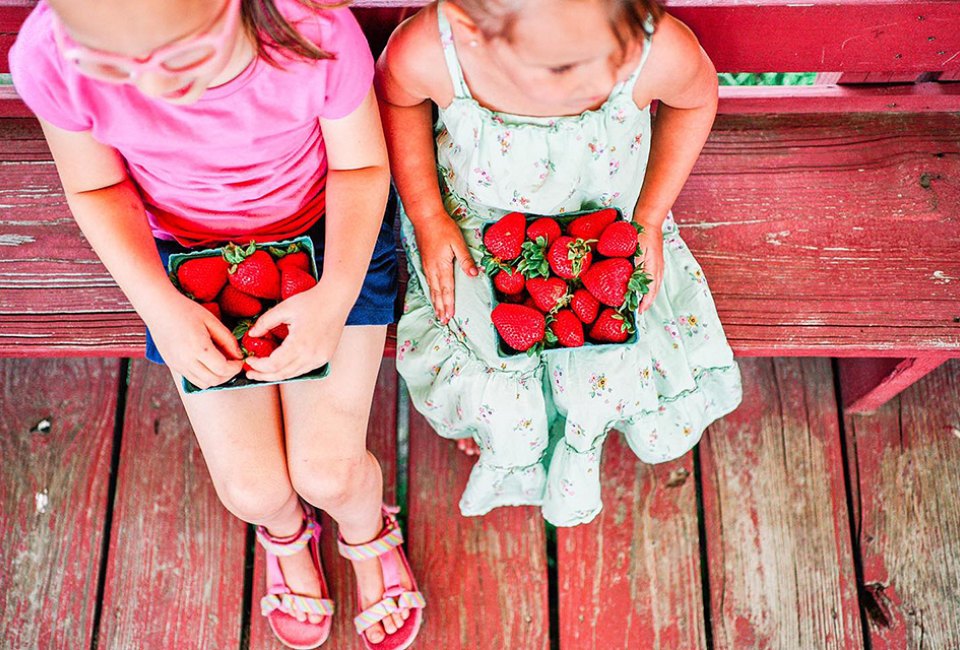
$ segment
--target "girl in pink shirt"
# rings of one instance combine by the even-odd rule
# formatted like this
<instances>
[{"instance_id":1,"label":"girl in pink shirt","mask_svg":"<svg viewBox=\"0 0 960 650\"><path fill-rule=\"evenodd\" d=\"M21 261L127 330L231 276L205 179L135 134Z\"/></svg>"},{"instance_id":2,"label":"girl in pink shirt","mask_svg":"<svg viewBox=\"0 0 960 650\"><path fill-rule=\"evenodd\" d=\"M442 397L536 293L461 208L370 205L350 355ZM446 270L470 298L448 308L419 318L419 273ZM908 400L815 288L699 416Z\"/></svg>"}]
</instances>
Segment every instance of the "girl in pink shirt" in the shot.
<instances>
[{"instance_id":1,"label":"girl in pink shirt","mask_svg":"<svg viewBox=\"0 0 960 650\"><path fill-rule=\"evenodd\" d=\"M84 234L150 330L148 358L166 362L179 388L182 377L203 388L222 383L242 371L241 351L231 332L207 310L179 293L168 280L163 261L172 252L231 241L274 240L307 233L314 238L323 272L316 287L286 299L260 317L250 333L257 337L284 323L290 334L268 358L249 358L248 378L266 381L288 379L329 362L332 373L324 380L253 387L242 390L181 395L221 501L231 512L254 525L267 552L268 592L260 604L278 638L292 648L317 648L329 634L332 610L317 550L320 531L311 505L326 510L339 524L341 553L352 561L358 584L359 615L354 619L367 647L393 650L410 646L419 628L424 603L405 559L393 508L382 507L382 479L378 462L365 447L365 434L387 326L393 320L396 274L390 220L382 217L389 190L389 168L372 84L373 60L361 30L347 8L321 8L307 0L109 0L91 1L41 0L22 28L9 59L17 92L38 116L57 165L70 209Z\"/></svg>"}]
</instances>

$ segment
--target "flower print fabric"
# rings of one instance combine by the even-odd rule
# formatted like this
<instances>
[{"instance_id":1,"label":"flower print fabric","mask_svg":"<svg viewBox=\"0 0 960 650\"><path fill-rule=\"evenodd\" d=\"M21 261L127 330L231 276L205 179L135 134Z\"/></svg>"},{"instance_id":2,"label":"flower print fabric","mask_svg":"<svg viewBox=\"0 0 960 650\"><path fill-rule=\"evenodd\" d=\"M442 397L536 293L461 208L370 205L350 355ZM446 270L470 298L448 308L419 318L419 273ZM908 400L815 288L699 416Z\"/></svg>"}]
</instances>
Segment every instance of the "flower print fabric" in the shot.
<instances>
[{"instance_id":1,"label":"flower print fabric","mask_svg":"<svg viewBox=\"0 0 960 650\"><path fill-rule=\"evenodd\" d=\"M544 517L558 527L590 522L601 509L599 469L603 440L612 429L622 432L634 453L646 463L665 462L685 454L698 442L706 425L736 408L741 398L740 374L724 335L702 270L681 238L671 214L663 224L665 275L659 295L638 322L639 338L636 344L555 351L535 356L499 357L490 316L494 299L487 279L467 277L456 264L456 316L445 326L435 319L411 222L403 214L402 233L410 270L404 312L398 327L398 369L407 383L413 403L442 437L476 439L481 451L459 505L464 515L480 515L505 505L541 505ZM632 98L633 85L649 53L649 38L636 71L614 89L603 107L572 117L532 118L491 112L472 99L457 59L449 24L438 10L442 42L456 97L440 112L435 128L439 178L447 212L458 222L475 260L480 258L483 226L514 210L547 215L614 206L630 217L638 197L648 159L651 127L649 108L638 108Z\"/></svg>"}]
</instances>

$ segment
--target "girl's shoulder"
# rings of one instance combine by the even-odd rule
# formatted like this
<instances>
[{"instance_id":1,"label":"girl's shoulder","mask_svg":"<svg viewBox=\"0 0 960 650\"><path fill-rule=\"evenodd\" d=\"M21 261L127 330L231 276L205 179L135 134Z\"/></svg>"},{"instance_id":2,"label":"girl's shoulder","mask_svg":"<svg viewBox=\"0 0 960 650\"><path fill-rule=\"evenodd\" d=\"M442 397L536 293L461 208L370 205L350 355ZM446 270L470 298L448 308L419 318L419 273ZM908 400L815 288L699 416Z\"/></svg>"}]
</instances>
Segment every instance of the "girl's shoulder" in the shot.
<instances>
[{"instance_id":1,"label":"girl's shoulder","mask_svg":"<svg viewBox=\"0 0 960 650\"><path fill-rule=\"evenodd\" d=\"M402 22L392 34L380 58L378 65L381 81L389 86L388 92L401 90L411 97L430 100L443 107L453 99L454 89L445 60L445 56L438 23L438 4L434 2L424 7L413 16Z\"/></svg>"},{"instance_id":2,"label":"girl's shoulder","mask_svg":"<svg viewBox=\"0 0 960 650\"><path fill-rule=\"evenodd\" d=\"M646 106L656 98L672 106L680 108L691 108L700 105L716 94L717 80L715 68L692 31L682 22L665 12L659 22L651 39L646 45L651 48L648 57L634 87L634 98L638 106Z\"/></svg>"}]
</instances>

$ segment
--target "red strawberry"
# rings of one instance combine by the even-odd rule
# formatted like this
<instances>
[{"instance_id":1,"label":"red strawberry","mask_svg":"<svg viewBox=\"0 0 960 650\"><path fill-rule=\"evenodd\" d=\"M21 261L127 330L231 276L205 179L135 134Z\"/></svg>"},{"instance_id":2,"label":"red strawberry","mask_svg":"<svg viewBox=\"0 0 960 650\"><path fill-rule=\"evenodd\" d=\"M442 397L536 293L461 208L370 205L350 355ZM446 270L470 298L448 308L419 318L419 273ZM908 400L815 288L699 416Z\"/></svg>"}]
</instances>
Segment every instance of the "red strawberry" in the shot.
<instances>
[{"instance_id":1,"label":"red strawberry","mask_svg":"<svg viewBox=\"0 0 960 650\"><path fill-rule=\"evenodd\" d=\"M233 330L234 336L239 340L244 356L267 357L278 347L278 341L269 331L265 336L259 337L254 337L249 334L249 330L253 323L247 319L239 323Z\"/></svg>"},{"instance_id":2,"label":"red strawberry","mask_svg":"<svg viewBox=\"0 0 960 650\"><path fill-rule=\"evenodd\" d=\"M622 221L616 221L607 227L601 235L596 249L598 253L607 257L631 257L637 252L639 228L634 222Z\"/></svg>"},{"instance_id":3,"label":"red strawberry","mask_svg":"<svg viewBox=\"0 0 960 650\"><path fill-rule=\"evenodd\" d=\"M553 319L549 325L550 329L556 337L561 346L568 347L578 347L584 345L584 337L583 326L581 322L574 312L569 309L561 309L554 314Z\"/></svg>"},{"instance_id":4,"label":"red strawberry","mask_svg":"<svg viewBox=\"0 0 960 650\"><path fill-rule=\"evenodd\" d=\"M484 244L492 257L502 260L512 260L520 255L526 228L526 221L524 215L518 212L513 212L505 215L498 221L489 226L483 236Z\"/></svg>"},{"instance_id":5,"label":"red strawberry","mask_svg":"<svg viewBox=\"0 0 960 650\"><path fill-rule=\"evenodd\" d=\"M606 308L600 314L590 330L589 337L594 340L600 342L620 343L625 341L629 336L632 329L630 325L619 312L610 308Z\"/></svg>"},{"instance_id":6,"label":"red strawberry","mask_svg":"<svg viewBox=\"0 0 960 650\"><path fill-rule=\"evenodd\" d=\"M565 236L561 236L550 246L547 256L550 267L557 276L567 279L575 278L588 269L592 261L592 255L589 244L584 239L575 239Z\"/></svg>"},{"instance_id":7,"label":"red strawberry","mask_svg":"<svg viewBox=\"0 0 960 650\"><path fill-rule=\"evenodd\" d=\"M270 334L278 341L283 341L289 334L288 327L286 323L282 323L270 330Z\"/></svg>"},{"instance_id":8,"label":"red strawberry","mask_svg":"<svg viewBox=\"0 0 960 650\"><path fill-rule=\"evenodd\" d=\"M209 311L219 320L222 320L221 307L215 302L205 302L201 303L201 306Z\"/></svg>"},{"instance_id":9,"label":"red strawberry","mask_svg":"<svg viewBox=\"0 0 960 650\"><path fill-rule=\"evenodd\" d=\"M618 215L615 209L609 208L581 216L570 222L567 227L567 234L576 238L580 238L588 240L593 239L598 239L604 229L616 220Z\"/></svg>"},{"instance_id":10,"label":"red strawberry","mask_svg":"<svg viewBox=\"0 0 960 650\"><path fill-rule=\"evenodd\" d=\"M561 235L561 230L560 226L554 219L547 217L543 217L532 222L527 228L526 234L528 239L536 242L541 236L544 240L544 245L549 246L555 239Z\"/></svg>"},{"instance_id":11,"label":"red strawberry","mask_svg":"<svg viewBox=\"0 0 960 650\"><path fill-rule=\"evenodd\" d=\"M496 289L501 293L507 295L518 294L523 291L525 284L525 280L523 276L520 272L513 270L503 270L496 274L493 279L493 283Z\"/></svg>"},{"instance_id":12,"label":"red strawberry","mask_svg":"<svg viewBox=\"0 0 960 650\"><path fill-rule=\"evenodd\" d=\"M531 298L528 293L523 301L520 304L539 311L538 307L532 297Z\"/></svg>"},{"instance_id":13,"label":"red strawberry","mask_svg":"<svg viewBox=\"0 0 960 650\"><path fill-rule=\"evenodd\" d=\"M304 271L297 268L294 268L283 271L281 278L280 294L281 300L285 300L291 296L307 290L315 286L317 282L310 273Z\"/></svg>"},{"instance_id":14,"label":"red strawberry","mask_svg":"<svg viewBox=\"0 0 960 650\"><path fill-rule=\"evenodd\" d=\"M545 318L541 313L534 309L521 305L501 303L491 312L491 319L502 339L511 348L520 352L529 350L542 341L545 333Z\"/></svg>"},{"instance_id":15,"label":"red strawberry","mask_svg":"<svg viewBox=\"0 0 960 650\"><path fill-rule=\"evenodd\" d=\"M262 304L259 299L236 289L233 285L229 284L224 287L219 299L219 304L223 314L232 317L240 318L257 316L263 309Z\"/></svg>"},{"instance_id":16,"label":"red strawberry","mask_svg":"<svg viewBox=\"0 0 960 650\"><path fill-rule=\"evenodd\" d=\"M309 257L306 252L299 251L286 254L278 259L275 264L281 273L291 268L296 268L307 273L311 273L311 267Z\"/></svg>"},{"instance_id":17,"label":"red strawberry","mask_svg":"<svg viewBox=\"0 0 960 650\"><path fill-rule=\"evenodd\" d=\"M527 281L527 289L537 308L546 313L563 304L568 291L566 282L558 277L544 278L533 278Z\"/></svg>"},{"instance_id":18,"label":"red strawberry","mask_svg":"<svg viewBox=\"0 0 960 650\"><path fill-rule=\"evenodd\" d=\"M278 347L276 339L270 335L263 337L254 337L246 333L241 340L241 347L246 351L247 355L261 358L267 357Z\"/></svg>"},{"instance_id":19,"label":"red strawberry","mask_svg":"<svg viewBox=\"0 0 960 650\"><path fill-rule=\"evenodd\" d=\"M592 295L604 304L613 307L619 307L623 304L634 268L629 260L621 258L613 258L594 263L581 277L584 285Z\"/></svg>"},{"instance_id":20,"label":"red strawberry","mask_svg":"<svg viewBox=\"0 0 960 650\"><path fill-rule=\"evenodd\" d=\"M584 324L588 324L593 323L598 314L600 303L588 290L582 288L575 291L571 300L571 307L573 311Z\"/></svg>"},{"instance_id":21,"label":"red strawberry","mask_svg":"<svg viewBox=\"0 0 960 650\"><path fill-rule=\"evenodd\" d=\"M257 249L252 241L246 249L234 244L228 244L224 252L224 257L230 265L228 278L231 285L244 292L257 297L272 300L280 299L280 273L273 259L267 251Z\"/></svg>"},{"instance_id":22,"label":"red strawberry","mask_svg":"<svg viewBox=\"0 0 960 650\"><path fill-rule=\"evenodd\" d=\"M206 302L214 300L227 281L227 263L219 256L209 256L190 259L182 263L177 269L176 276L181 288L186 292L192 295L197 301Z\"/></svg>"}]
</instances>

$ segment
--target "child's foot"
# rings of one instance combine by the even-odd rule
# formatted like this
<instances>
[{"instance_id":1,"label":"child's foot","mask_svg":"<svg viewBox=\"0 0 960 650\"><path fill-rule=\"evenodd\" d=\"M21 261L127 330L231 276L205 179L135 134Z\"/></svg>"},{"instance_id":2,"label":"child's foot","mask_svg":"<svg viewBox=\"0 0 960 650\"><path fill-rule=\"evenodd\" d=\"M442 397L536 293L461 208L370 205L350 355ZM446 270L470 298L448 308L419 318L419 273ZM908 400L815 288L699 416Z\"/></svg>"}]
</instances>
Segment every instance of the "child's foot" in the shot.
<instances>
[{"instance_id":1,"label":"child's foot","mask_svg":"<svg viewBox=\"0 0 960 650\"><path fill-rule=\"evenodd\" d=\"M292 593L319 598L323 598L319 576L311 558L309 546L305 546L302 550L292 555L279 557L279 563L285 580ZM323 619L322 615L308 615L298 611L295 616L300 621L307 620L311 623L317 624Z\"/></svg>"},{"instance_id":2,"label":"child's foot","mask_svg":"<svg viewBox=\"0 0 960 650\"><path fill-rule=\"evenodd\" d=\"M355 572L361 600L360 607L365 610L383 599L385 590L380 561L377 557L364 560L350 560ZM401 628L410 615L410 609L402 608L366 630L364 634L370 643L380 643L388 634L392 634ZM397 565L400 569L400 583L404 590L411 590L413 586L411 578L405 569L399 557L395 557ZM387 554L397 554L398 550L394 549Z\"/></svg>"},{"instance_id":3,"label":"child's foot","mask_svg":"<svg viewBox=\"0 0 960 650\"><path fill-rule=\"evenodd\" d=\"M468 456L480 455L480 449L476 442L471 438L457 439L457 445L458 449Z\"/></svg>"}]
</instances>

